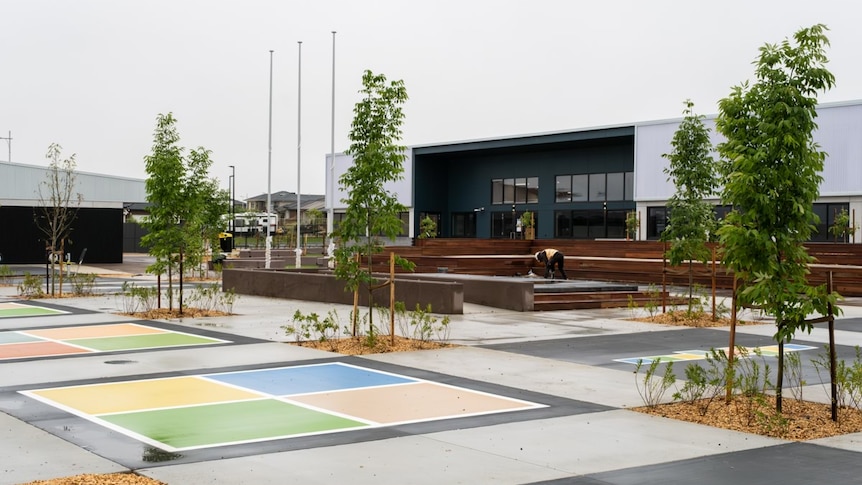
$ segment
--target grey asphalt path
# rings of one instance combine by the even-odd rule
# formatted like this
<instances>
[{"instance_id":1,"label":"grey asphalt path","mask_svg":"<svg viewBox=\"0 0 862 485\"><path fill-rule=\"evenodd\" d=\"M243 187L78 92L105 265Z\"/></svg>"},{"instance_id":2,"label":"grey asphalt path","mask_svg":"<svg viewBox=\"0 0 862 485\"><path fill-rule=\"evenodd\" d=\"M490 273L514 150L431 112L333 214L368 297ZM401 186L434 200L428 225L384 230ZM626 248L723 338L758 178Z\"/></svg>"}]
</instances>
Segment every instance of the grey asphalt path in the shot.
<instances>
[{"instance_id":1,"label":"grey asphalt path","mask_svg":"<svg viewBox=\"0 0 862 485\"><path fill-rule=\"evenodd\" d=\"M382 369L393 369L503 394L522 392L551 404L547 410L520 417L514 413L482 418L412 424L365 435L350 435L209 450L171 461L131 466L118 456L131 450L102 450L98 427L64 431L62 410L37 425L28 421L28 402L14 397L16 390L68 382L92 382L126 378L345 359L336 354L284 344L291 339L283 330L295 310L324 313L334 309L346 323L350 307L316 303L241 296L231 317L174 320L166 323L193 332L217 332L243 338L241 345L140 351L0 363L0 407L0 485L86 473L132 470L170 484L396 484L489 483L618 484L761 483L806 484L818 482L857 483L862 470L862 432L800 444L635 413L626 409L643 404L636 390L633 368L555 353L575 340L580 343L571 349L596 347L592 354L618 355L621 341L630 346L666 335L676 342L686 329L631 322L629 310L609 310L520 313L466 304L465 314L451 319L451 338L459 347L349 358L351 362ZM1 319L1 329L129 321L116 313L123 304L115 296L44 301L79 310L60 317ZM740 327L741 334L760 339L770 330L768 326ZM862 334L851 328L843 330L842 338L854 343ZM846 318L862 318L862 307L845 307ZM14 291L0 286L0 301L14 301ZM810 337L813 342L823 339L820 327ZM107 361L131 361L123 365L108 365ZM122 441L117 448L135 446Z\"/></svg>"}]
</instances>

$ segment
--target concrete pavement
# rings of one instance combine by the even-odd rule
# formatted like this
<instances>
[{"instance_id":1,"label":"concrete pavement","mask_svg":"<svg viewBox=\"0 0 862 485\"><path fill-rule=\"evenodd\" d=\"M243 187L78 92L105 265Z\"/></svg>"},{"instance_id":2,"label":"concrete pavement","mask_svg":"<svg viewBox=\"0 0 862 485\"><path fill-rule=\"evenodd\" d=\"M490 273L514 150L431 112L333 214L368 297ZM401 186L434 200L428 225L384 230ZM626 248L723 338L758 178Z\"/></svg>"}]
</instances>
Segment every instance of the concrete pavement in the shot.
<instances>
[{"instance_id":1,"label":"concrete pavement","mask_svg":"<svg viewBox=\"0 0 862 485\"><path fill-rule=\"evenodd\" d=\"M351 357L290 345L283 329L295 310L325 314L333 308L346 323L351 308L337 305L243 296L236 303L233 316L165 322L190 333L234 336L235 345L111 352L107 354L5 360L0 368L0 485L85 473L102 473L129 470L172 484L281 484L350 483L354 484L527 483L583 484L764 483L807 484L816 482L857 483L862 479L862 433L798 443L671 420L626 410L643 404L635 385L634 367L614 359L684 349L673 346L722 346L722 330L707 332L626 321L632 314L626 309L521 313L465 304L465 314L452 317L450 340L459 346L442 349ZM157 452L138 441L29 399L18 391L83 383L102 383L218 371L327 362L342 362L545 405L540 409L402 424L397 426L201 449L171 454ZM123 303L117 295L35 301L72 310L67 315L0 318L3 331L129 321L117 314ZM847 349L862 344L862 331L851 319L862 318L862 308L847 306L838 343ZM769 338L770 326L740 327L740 335L756 343ZM819 347L825 338L822 328L795 340ZM13 287L0 287L0 302L16 300ZM823 395L817 385L806 396Z\"/></svg>"}]
</instances>

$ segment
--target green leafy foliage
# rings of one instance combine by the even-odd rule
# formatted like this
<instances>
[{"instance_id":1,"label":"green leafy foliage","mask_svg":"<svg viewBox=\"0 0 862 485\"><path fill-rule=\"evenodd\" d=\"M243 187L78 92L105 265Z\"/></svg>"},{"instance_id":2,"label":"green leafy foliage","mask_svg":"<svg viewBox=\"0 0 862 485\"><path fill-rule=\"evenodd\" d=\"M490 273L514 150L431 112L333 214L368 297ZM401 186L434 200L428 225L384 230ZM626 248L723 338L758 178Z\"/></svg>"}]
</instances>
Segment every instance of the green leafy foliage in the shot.
<instances>
[{"instance_id":1,"label":"green leafy foliage","mask_svg":"<svg viewBox=\"0 0 862 485\"><path fill-rule=\"evenodd\" d=\"M830 226L829 231L836 239L839 239L843 242L847 242L848 236L855 233L857 228L853 225L847 210L842 208L842 209L839 213L835 215L834 221L832 226Z\"/></svg>"},{"instance_id":2,"label":"green leafy foliage","mask_svg":"<svg viewBox=\"0 0 862 485\"><path fill-rule=\"evenodd\" d=\"M835 370L836 398L838 406L843 408L848 407L862 409L862 348L855 346L855 359L849 363L843 360L837 360ZM830 368L829 345L826 344L822 353L818 354L812 361L820 380L827 392L827 396L831 396L830 388L826 384L830 383Z\"/></svg>"},{"instance_id":3,"label":"green leafy foliage","mask_svg":"<svg viewBox=\"0 0 862 485\"><path fill-rule=\"evenodd\" d=\"M428 215L420 221L420 232L419 239L432 238L436 238L437 234L437 223L432 219Z\"/></svg>"},{"instance_id":4,"label":"green leafy foliage","mask_svg":"<svg viewBox=\"0 0 862 485\"><path fill-rule=\"evenodd\" d=\"M662 373L659 373L659 367L661 363L661 359L652 359L641 377L640 371L643 366L643 359L638 359L634 373L636 378L636 384L638 392L644 403L648 407L654 407L660 404L665 394L675 383L676 377L673 371L673 361L668 361Z\"/></svg>"},{"instance_id":5,"label":"green leafy foliage","mask_svg":"<svg viewBox=\"0 0 862 485\"><path fill-rule=\"evenodd\" d=\"M703 124L703 115L696 115L693 110L693 102L686 100L683 118L671 142L673 149L671 153L662 155L670 161L665 171L677 189L668 204L669 214L667 227L660 237L671 244L666 254L671 265L677 266L687 262L689 277L689 301L692 301L693 271L693 260L705 263L710 260L712 254L706 243L714 237L717 224L712 205L706 199L712 196L716 190L715 164L710 154L712 147L709 138L709 131Z\"/></svg>"},{"instance_id":6,"label":"green leafy foliage","mask_svg":"<svg viewBox=\"0 0 862 485\"><path fill-rule=\"evenodd\" d=\"M162 274L178 263L178 254L182 252L188 268L200 267L205 249L205 241L209 240L217 248L217 237L221 229L220 216L228 211L228 191L218 189L218 181L208 178L208 171L212 163L210 151L201 147L190 151L187 157L183 155L184 149L178 146L179 136L173 114L157 116L157 122L151 154L145 157L148 177L145 184L147 199L150 204L149 216L142 225L150 232L142 238L142 243L156 259L148 269L151 273ZM169 295L173 295L172 284L169 280Z\"/></svg>"},{"instance_id":7,"label":"green leafy foliage","mask_svg":"<svg viewBox=\"0 0 862 485\"><path fill-rule=\"evenodd\" d=\"M399 143L404 115L401 105L408 99L406 89L402 80L388 82L384 75L365 71L363 77L362 100L355 105L350 134L351 145L346 153L353 157L353 163L339 180L340 188L349 195L343 201L347 209L334 234L339 243L335 253L336 264L335 273L338 278L344 280L349 291L356 291L363 285L369 290L369 305L371 305L371 289L376 280L371 273L373 255L383 251L382 238L393 240L401 230L401 221L398 215L407 209L386 189L385 184L403 179L406 148ZM412 269L412 264L402 258L397 258L397 265ZM369 307L369 330L373 324L371 306Z\"/></svg>"},{"instance_id":8,"label":"green leafy foliage","mask_svg":"<svg viewBox=\"0 0 862 485\"><path fill-rule=\"evenodd\" d=\"M78 296L85 296L93 294L96 280L96 275L91 273L82 273L84 274L76 273L74 274L70 273L68 278L72 288L73 295Z\"/></svg>"},{"instance_id":9,"label":"green leafy foliage","mask_svg":"<svg viewBox=\"0 0 862 485\"><path fill-rule=\"evenodd\" d=\"M825 286L812 286L807 282L808 264L813 261L802 244L810 238L817 217L813 211L813 203L817 199L826 155L814 141L817 93L832 87L835 78L825 67L827 59L823 48L828 45L824 25L815 25L796 32L793 43L786 39L780 44L762 46L755 70L757 81L751 85L744 83L733 88L731 94L720 101L716 128L728 140L717 147L722 157L721 172L724 177L723 202L733 206L718 234L724 246L724 262L745 284L738 296L741 305L757 305L776 318L776 341L789 341L800 328L810 332L812 325L804 320L812 313L827 314L827 303L835 303L838 294L827 295Z\"/></svg>"},{"instance_id":10,"label":"green leafy foliage","mask_svg":"<svg viewBox=\"0 0 862 485\"><path fill-rule=\"evenodd\" d=\"M18 285L17 289L19 295L25 298L42 298L45 294L42 286L43 284L43 280L40 276L25 272L22 282Z\"/></svg>"}]
</instances>

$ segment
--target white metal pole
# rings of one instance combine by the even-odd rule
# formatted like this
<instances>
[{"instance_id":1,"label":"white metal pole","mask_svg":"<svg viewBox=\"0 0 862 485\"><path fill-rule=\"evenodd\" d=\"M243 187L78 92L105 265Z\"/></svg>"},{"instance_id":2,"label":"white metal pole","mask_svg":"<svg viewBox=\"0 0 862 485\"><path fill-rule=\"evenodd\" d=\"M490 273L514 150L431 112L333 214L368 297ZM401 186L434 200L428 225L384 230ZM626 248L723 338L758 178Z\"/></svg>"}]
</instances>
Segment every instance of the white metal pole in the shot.
<instances>
[{"instance_id":1,"label":"white metal pole","mask_svg":"<svg viewBox=\"0 0 862 485\"><path fill-rule=\"evenodd\" d=\"M334 231L334 214L335 196L334 165L335 153L334 149L335 143L335 39L336 31L332 31L332 71L331 94L331 145L329 167L329 199L330 205L327 220L327 233L330 234Z\"/></svg>"},{"instance_id":2,"label":"white metal pole","mask_svg":"<svg viewBox=\"0 0 862 485\"><path fill-rule=\"evenodd\" d=\"M301 193L300 189L301 161L301 58L302 60L301 51L302 41L298 41L298 79L297 124L297 190L296 197L297 201L296 214L296 238L297 236L295 255L296 253L295 268L301 268L301 256L302 252L301 245Z\"/></svg>"},{"instance_id":3,"label":"white metal pole","mask_svg":"<svg viewBox=\"0 0 862 485\"><path fill-rule=\"evenodd\" d=\"M271 202L271 184L272 138L272 113L273 73L273 50L270 50L269 97L268 141L268 163L267 178L266 227L265 256L265 268L269 270L271 262L271 238L270 231L272 207Z\"/></svg>"}]
</instances>

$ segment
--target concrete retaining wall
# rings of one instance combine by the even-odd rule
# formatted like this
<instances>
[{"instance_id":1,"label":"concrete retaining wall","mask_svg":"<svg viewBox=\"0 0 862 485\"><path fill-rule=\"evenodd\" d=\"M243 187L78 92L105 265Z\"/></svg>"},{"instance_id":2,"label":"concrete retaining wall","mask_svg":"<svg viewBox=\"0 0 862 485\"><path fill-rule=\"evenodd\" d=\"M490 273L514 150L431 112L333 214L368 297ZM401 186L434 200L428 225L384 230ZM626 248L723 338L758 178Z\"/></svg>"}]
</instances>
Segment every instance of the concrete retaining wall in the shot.
<instances>
[{"instance_id":1,"label":"concrete retaining wall","mask_svg":"<svg viewBox=\"0 0 862 485\"><path fill-rule=\"evenodd\" d=\"M223 288L242 294L353 305L353 293L345 291L345 284L330 273L311 269L307 270L298 270L224 269L223 274ZM430 304L434 313L445 314L463 314L464 288L460 282L435 280L404 279L396 275L395 295L396 301L403 301L409 311L418 304L423 308ZM389 288L374 291L375 302L380 305L389 306ZM360 291L360 305L367 306L367 291Z\"/></svg>"},{"instance_id":2,"label":"concrete retaining wall","mask_svg":"<svg viewBox=\"0 0 862 485\"><path fill-rule=\"evenodd\" d=\"M420 279L424 281L446 281L460 283L464 290L464 301L481 305L518 311L534 311L534 284L533 280L513 278L440 273L438 274L400 274L398 278L409 279Z\"/></svg>"}]
</instances>

